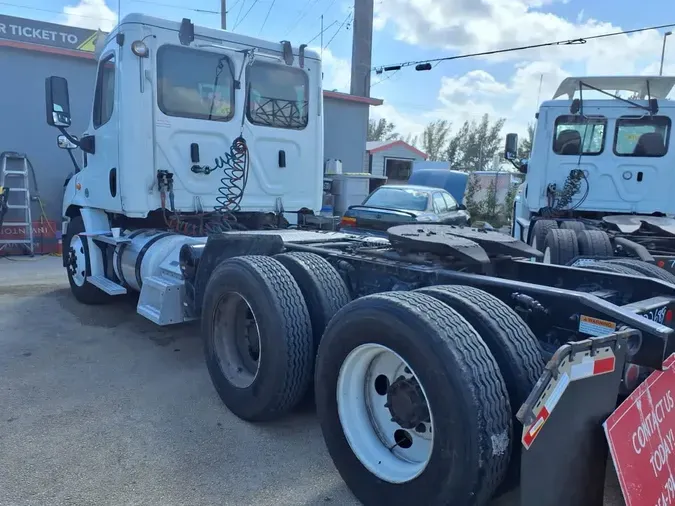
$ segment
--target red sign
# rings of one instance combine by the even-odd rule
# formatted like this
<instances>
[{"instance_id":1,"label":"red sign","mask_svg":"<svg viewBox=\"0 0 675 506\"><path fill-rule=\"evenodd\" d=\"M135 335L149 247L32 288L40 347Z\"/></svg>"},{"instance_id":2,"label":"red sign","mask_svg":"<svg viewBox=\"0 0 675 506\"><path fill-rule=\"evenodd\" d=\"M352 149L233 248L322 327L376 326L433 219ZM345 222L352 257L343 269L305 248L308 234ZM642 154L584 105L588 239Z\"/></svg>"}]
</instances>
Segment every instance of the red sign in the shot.
<instances>
[{"instance_id":1,"label":"red sign","mask_svg":"<svg viewBox=\"0 0 675 506\"><path fill-rule=\"evenodd\" d=\"M652 373L618 408L605 422L604 427L613 460L627 506L664 506L675 505L675 353L664 362L664 370Z\"/></svg>"},{"instance_id":2,"label":"red sign","mask_svg":"<svg viewBox=\"0 0 675 506\"><path fill-rule=\"evenodd\" d=\"M44 254L61 253L61 247L59 243L61 236L61 231L56 222L49 220L33 221L33 232L34 252L37 254ZM3 225L0 229L0 240L4 241L23 240L28 238L25 226L15 225ZM27 253L26 249L20 244L16 243L0 244L0 256L7 255L18 255Z\"/></svg>"}]
</instances>

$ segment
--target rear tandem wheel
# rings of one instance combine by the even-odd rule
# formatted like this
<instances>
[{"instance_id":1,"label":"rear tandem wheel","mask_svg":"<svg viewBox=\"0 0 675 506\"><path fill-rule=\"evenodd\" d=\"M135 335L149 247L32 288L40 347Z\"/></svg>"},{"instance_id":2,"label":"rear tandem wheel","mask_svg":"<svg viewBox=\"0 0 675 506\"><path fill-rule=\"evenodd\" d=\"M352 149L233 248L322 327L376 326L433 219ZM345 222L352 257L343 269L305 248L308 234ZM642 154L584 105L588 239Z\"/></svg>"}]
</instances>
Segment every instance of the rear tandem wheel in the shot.
<instances>
[{"instance_id":1,"label":"rear tandem wheel","mask_svg":"<svg viewBox=\"0 0 675 506\"><path fill-rule=\"evenodd\" d=\"M216 268L209 279L205 292L202 314L202 329L207 367L215 388L225 405L238 417L250 421L272 420L280 417L295 407L306 392L310 383L313 360L312 328L308 311L299 287L287 269L275 259L263 256L242 256L228 259Z\"/></svg>"},{"instance_id":2,"label":"rear tandem wheel","mask_svg":"<svg viewBox=\"0 0 675 506\"><path fill-rule=\"evenodd\" d=\"M316 363L315 394L318 415L324 439L334 463L347 485L365 506L425 504L463 506L486 504L505 477L511 453L512 415L505 384L495 359L475 329L456 311L430 296L414 292L390 292L362 297L343 307L329 323L320 345Z\"/></svg>"}]
</instances>

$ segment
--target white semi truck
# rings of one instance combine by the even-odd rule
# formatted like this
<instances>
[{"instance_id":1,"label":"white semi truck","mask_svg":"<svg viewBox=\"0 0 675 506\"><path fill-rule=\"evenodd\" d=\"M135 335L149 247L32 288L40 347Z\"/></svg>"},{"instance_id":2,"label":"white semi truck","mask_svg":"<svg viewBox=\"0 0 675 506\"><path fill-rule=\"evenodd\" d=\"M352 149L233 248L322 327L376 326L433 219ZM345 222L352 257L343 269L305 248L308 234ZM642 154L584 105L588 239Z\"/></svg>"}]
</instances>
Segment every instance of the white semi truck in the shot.
<instances>
[{"instance_id":1,"label":"white semi truck","mask_svg":"<svg viewBox=\"0 0 675 506\"><path fill-rule=\"evenodd\" d=\"M531 153L527 161L517 161L517 135L507 135L506 155L526 176L524 184L520 187L513 210L512 235L545 252L544 261L621 272L625 267L675 283L675 203L671 197L675 188L672 168L675 164L675 149L672 145L672 124L675 117L675 102L667 99L675 84L675 77L617 76L568 78L561 83L552 100L544 101L539 108Z\"/></svg>"},{"instance_id":2,"label":"white semi truck","mask_svg":"<svg viewBox=\"0 0 675 506\"><path fill-rule=\"evenodd\" d=\"M326 445L340 474L363 504L484 506L492 497L519 486L521 506L601 505L608 448L598 424L637 386L644 371L659 369L672 348L675 285L629 274L614 274L528 261L543 254L523 242L498 233L444 225L405 225L391 228L386 239L306 229L303 217L320 209L323 177L321 67L317 54L286 42L274 43L213 29L130 14L110 33L100 51L91 122L86 132L78 137L66 131L71 122L67 81L54 75L46 81L46 121L61 131L57 142L71 154L77 171L66 183L63 206L64 262L73 295L84 304L101 304L128 293L138 292L137 313L160 325L200 321L208 370L217 393L235 416L251 421L275 419L290 411L312 390ZM83 155L79 164L71 153L78 147ZM561 379L573 378L567 389Z\"/></svg>"}]
</instances>

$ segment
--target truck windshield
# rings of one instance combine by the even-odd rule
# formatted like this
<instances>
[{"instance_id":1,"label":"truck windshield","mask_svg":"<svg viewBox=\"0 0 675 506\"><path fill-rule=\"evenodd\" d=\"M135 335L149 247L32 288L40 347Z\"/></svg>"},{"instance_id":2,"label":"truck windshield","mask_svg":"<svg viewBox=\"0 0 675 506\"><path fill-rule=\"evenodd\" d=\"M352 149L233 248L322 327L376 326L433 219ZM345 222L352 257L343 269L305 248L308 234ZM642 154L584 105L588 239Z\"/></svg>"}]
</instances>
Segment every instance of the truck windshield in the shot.
<instances>
[{"instance_id":1,"label":"truck windshield","mask_svg":"<svg viewBox=\"0 0 675 506\"><path fill-rule=\"evenodd\" d=\"M234 106L234 88L230 62L228 58L218 53L171 45L165 45L159 48L157 55L157 70L158 104L161 111L170 116L221 121L232 119Z\"/></svg>"},{"instance_id":2,"label":"truck windshield","mask_svg":"<svg viewBox=\"0 0 675 506\"><path fill-rule=\"evenodd\" d=\"M553 147L555 153L561 155L599 155L603 150L604 146L606 125L607 121L605 117L597 116L591 117L587 116L571 115L564 115L558 117L555 122L555 133Z\"/></svg>"},{"instance_id":3,"label":"truck windshield","mask_svg":"<svg viewBox=\"0 0 675 506\"><path fill-rule=\"evenodd\" d=\"M668 149L671 126L670 118L663 116L646 116L642 117L626 116L617 119L614 147L614 153L619 156L646 157L657 157L664 156Z\"/></svg>"}]
</instances>

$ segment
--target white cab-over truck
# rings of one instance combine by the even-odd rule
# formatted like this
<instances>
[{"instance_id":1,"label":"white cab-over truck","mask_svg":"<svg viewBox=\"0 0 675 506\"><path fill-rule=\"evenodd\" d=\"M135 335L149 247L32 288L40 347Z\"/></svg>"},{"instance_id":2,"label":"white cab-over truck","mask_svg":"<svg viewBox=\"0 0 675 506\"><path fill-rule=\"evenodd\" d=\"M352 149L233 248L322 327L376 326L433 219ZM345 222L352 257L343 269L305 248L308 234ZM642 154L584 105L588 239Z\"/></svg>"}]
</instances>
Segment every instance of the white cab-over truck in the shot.
<instances>
[{"instance_id":1,"label":"white cab-over truck","mask_svg":"<svg viewBox=\"0 0 675 506\"><path fill-rule=\"evenodd\" d=\"M616 76L568 78L561 83L552 100L543 102L539 108L530 157L525 161L516 161L517 135L508 134L505 154L527 177L519 190L513 210L512 235L544 252L546 262L592 267L619 272L625 267L675 283L675 225L675 201L672 197L675 187L672 169L675 164L675 148L672 144L672 124L675 117L675 102L667 99L675 84L675 77Z\"/></svg>"},{"instance_id":2,"label":"white cab-over truck","mask_svg":"<svg viewBox=\"0 0 675 506\"><path fill-rule=\"evenodd\" d=\"M217 394L235 415L250 422L280 418L313 392L325 442L336 467L356 496L366 505L485 505L495 496L519 486L521 506L601 506L608 446L598 424L639 384L644 372L662 367L664 357L672 351L672 310L675 306L675 285L629 274L614 274L528 261L543 254L508 235L445 225L404 225L390 228L387 238L308 230L304 218L320 209L322 186L322 127L321 64L316 54L286 42L274 43L213 29L130 14L110 33L100 51L91 122L86 132L76 137L66 130L71 122L67 81L54 75L46 81L46 121L61 131L57 142L70 153L77 170L66 184L63 205L64 263L74 296L84 304L100 304L138 291L137 313L162 326L200 320L207 366ZM71 153L78 147L82 153L81 167Z\"/></svg>"}]
</instances>

